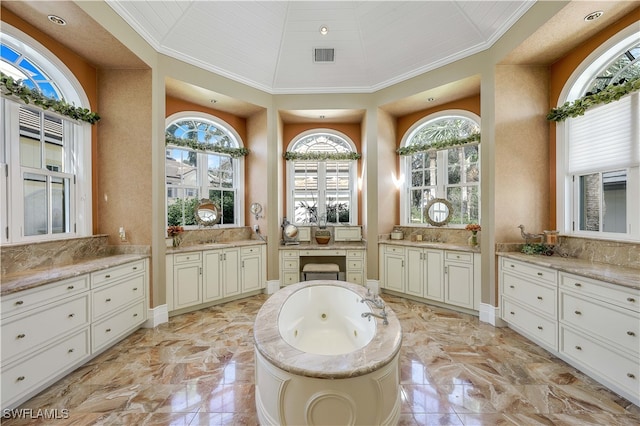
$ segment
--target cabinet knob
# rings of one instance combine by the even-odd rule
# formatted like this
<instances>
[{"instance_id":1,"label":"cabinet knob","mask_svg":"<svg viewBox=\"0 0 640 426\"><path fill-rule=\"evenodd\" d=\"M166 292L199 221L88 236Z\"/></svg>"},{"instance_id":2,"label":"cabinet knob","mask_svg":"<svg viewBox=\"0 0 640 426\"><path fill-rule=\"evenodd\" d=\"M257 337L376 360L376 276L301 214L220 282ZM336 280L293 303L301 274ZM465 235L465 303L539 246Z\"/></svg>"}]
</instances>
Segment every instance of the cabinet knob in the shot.
<instances>
[{"instance_id":1,"label":"cabinet knob","mask_svg":"<svg viewBox=\"0 0 640 426\"><path fill-rule=\"evenodd\" d=\"M582 314L581 311L579 311L577 310L573 312L577 315L581 315Z\"/></svg>"},{"instance_id":2,"label":"cabinet knob","mask_svg":"<svg viewBox=\"0 0 640 426\"><path fill-rule=\"evenodd\" d=\"M513 289L516 287L513 285L508 286Z\"/></svg>"},{"instance_id":3,"label":"cabinet knob","mask_svg":"<svg viewBox=\"0 0 640 426\"><path fill-rule=\"evenodd\" d=\"M137 291L138 289L139 288L135 287L134 286L133 291Z\"/></svg>"},{"instance_id":4,"label":"cabinet knob","mask_svg":"<svg viewBox=\"0 0 640 426\"><path fill-rule=\"evenodd\" d=\"M73 347L72 349L71 347L69 350L68 348L68 353L73 353L74 351Z\"/></svg>"},{"instance_id":5,"label":"cabinet knob","mask_svg":"<svg viewBox=\"0 0 640 426\"><path fill-rule=\"evenodd\" d=\"M515 265L514 264L510 264L510 265L511 268L515 268Z\"/></svg>"},{"instance_id":6,"label":"cabinet knob","mask_svg":"<svg viewBox=\"0 0 640 426\"><path fill-rule=\"evenodd\" d=\"M628 302L634 302L636 301L635 298L629 297L627 299Z\"/></svg>"},{"instance_id":7,"label":"cabinet knob","mask_svg":"<svg viewBox=\"0 0 640 426\"><path fill-rule=\"evenodd\" d=\"M22 339L26 337L26 335L22 333L20 335L19 333L16 337L19 339Z\"/></svg>"},{"instance_id":8,"label":"cabinet knob","mask_svg":"<svg viewBox=\"0 0 640 426\"><path fill-rule=\"evenodd\" d=\"M139 314L135 313L134 312L133 317L137 317L138 315Z\"/></svg>"},{"instance_id":9,"label":"cabinet knob","mask_svg":"<svg viewBox=\"0 0 640 426\"><path fill-rule=\"evenodd\" d=\"M19 305L18 306L23 304L24 302L21 300L19 300L15 302L15 305Z\"/></svg>"},{"instance_id":10,"label":"cabinet knob","mask_svg":"<svg viewBox=\"0 0 640 426\"><path fill-rule=\"evenodd\" d=\"M109 274L105 275L105 278L110 278L111 276L112 275Z\"/></svg>"},{"instance_id":11,"label":"cabinet knob","mask_svg":"<svg viewBox=\"0 0 640 426\"><path fill-rule=\"evenodd\" d=\"M543 330L543 327L541 326L537 326L537 327L539 330Z\"/></svg>"},{"instance_id":12,"label":"cabinet knob","mask_svg":"<svg viewBox=\"0 0 640 426\"><path fill-rule=\"evenodd\" d=\"M579 287L583 286L582 285L581 283L576 282L575 281L574 286Z\"/></svg>"},{"instance_id":13,"label":"cabinet knob","mask_svg":"<svg viewBox=\"0 0 640 426\"><path fill-rule=\"evenodd\" d=\"M111 302L111 298L108 298L104 301L108 302Z\"/></svg>"},{"instance_id":14,"label":"cabinet knob","mask_svg":"<svg viewBox=\"0 0 640 426\"><path fill-rule=\"evenodd\" d=\"M20 382L18 381L23 381L25 380L25 376L19 376L16 380L16 381Z\"/></svg>"},{"instance_id":15,"label":"cabinet knob","mask_svg":"<svg viewBox=\"0 0 640 426\"><path fill-rule=\"evenodd\" d=\"M68 315L68 318L73 318L76 316L74 315L76 314L72 313Z\"/></svg>"},{"instance_id":16,"label":"cabinet knob","mask_svg":"<svg viewBox=\"0 0 640 426\"><path fill-rule=\"evenodd\" d=\"M538 272L537 274L538 276L542 276L544 274L542 272Z\"/></svg>"},{"instance_id":17,"label":"cabinet knob","mask_svg":"<svg viewBox=\"0 0 640 426\"><path fill-rule=\"evenodd\" d=\"M581 351L582 350L581 346L575 346L575 349Z\"/></svg>"},{"instance_id":18,"label":"cabinet knob","mask_svg":"<svg viewBox=\"0 0 640 426\"><path fill-rule=\"evenodd\" d=\"M630 379L635 379L636 376L635 375L631 373L627 373L627 377L632 378Z\"/></svg>"},{"instance_id":19,"label":"cabinet knob","mask_svg":"<svg viewBox=\"0 0 640 426\"><path fill-rule=\"evenodd\" d=\"M74 288L74 286L72 285L70 285L66 288L69 290L75 289Z\"/></svg>"},{"instance_id":20,"label":"cabinet knob","mask_svg":"<svg viewBox=\"0 0 640 426\"><path fill-rule=\"evenodd\" d=\"M631 331L627 331L627 335L631 336L635 336L636 335L635 332Z\"/></svg>"},{"instance_id":21,"label":"cabinet knob","mask_svg":"<svg viewBox=\"0 0 640 426\"><path fill-rule=\"evenodd\" d=\"M111 329L109 328L107 329L106 330L107 333L111 332Z\"/></svg>"},{"instance_id":22,"label":"cabinet knob","mask_svg":"<svg viewBox=\"0 0 640 426\"><path fill-rule=\"evenodd\" d=\"M543 300L543 297L539 296L537 296L538 301L539 300Z\"/></svg>"},{"instance_id":23,"label":"cabinet knob","mask_svg":"<svg viewBox=\"0 0 640 426\"><path fill-rule=\"evenodd\" d=\"M136 269L137 271L137 266L134 266L132 269L135 271Z\"/></svg>"},{"instance_id":24,"label":"cabinet knob","mask_svg":"<svg viewBox=\"0 0 640 426\"><path fill-rule=\"evenodd\" d=\"M515 312L511 311L510 312L511 315L515 315Z\"/></svg>"}]
</instances>

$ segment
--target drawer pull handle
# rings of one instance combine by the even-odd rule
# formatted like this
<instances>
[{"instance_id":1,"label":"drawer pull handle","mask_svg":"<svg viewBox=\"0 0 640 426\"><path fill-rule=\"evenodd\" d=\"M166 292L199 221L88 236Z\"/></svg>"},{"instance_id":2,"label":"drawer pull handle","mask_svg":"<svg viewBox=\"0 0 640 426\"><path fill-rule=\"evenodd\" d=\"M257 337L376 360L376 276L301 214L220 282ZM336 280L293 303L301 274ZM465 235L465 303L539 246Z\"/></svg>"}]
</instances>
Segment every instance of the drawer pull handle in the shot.
<instances>
[{"instance_id":1,"label":"drawer pull handle","mask_svg":"<svg viewBox=\"0 0 640 426\"><path fill-rule=\"evenodd\" d=\"M510 267L515 268L515 265L514 264L510 264Z\"/></svg>"},{"instance_id":2,"label":"drawer pull handle","mask_svg":"<svg viewBox=\"0 0 640 426\"><path fill-rule=\"evenodd\" d=\"M577 282L573 284L575 285L573 286L580 287L582 286L582 284Z\"/></svg>"},{"instance_id":3,"label":"drawer pull handle","mask_svg":"<svg viewBox=\"0 0 640 426\"><path fill-rule=\"evenodd\" d=\"M542 272L538 272L537 275L539 276L543 276L543 273Z\"/></svg>"},{"instance_id":4,"label":"drawer pull handle","mask_svg":"<svg viewBox=\"0 0 640 426\"><path fill-rule=\"evenodd\" d=\"M581 311L579 311L577 310L573 312L577 315L581 315L582 314Z\"/></svg>"},{"instance_id":5,"label":"drawer pull handle","mask_svg":"<svg viewBox=\"0 0 640 426\"><path fill-rule=\"evenodd\" d=\"M109 274L105 275L105 278L110 278L111 276L112 275Z\"/></svg>"},{"instance_id":6,"label":"drawer pull handle","mask_svg":"<svg viewBox=\"0 0 640 426\"><path fill-rule=\"evenodd\" d=\"M631 302L635 302L636 301L635 298L629 297L628 296L627 301Z\"/></svg>"},{"instance_id":7,"label":"drawer pull handle","mask_svg":"<svg viewBox=\"0 0 640 426\"><path fill-rule=\"evenodd\" d=\"M68 348L68 353L73 353L74 351L73 347L72 349L71 347L69 350Z\"/></svg>"},{"instance_id":8,"label":"drawer pull handle","mask_svg":"<svg viewBox=\"0 0 640 426\"><path fill-rule=\"evenodd\" d=\"M23 381L25 380L25 376L19 376L16 380L16 381L20 382L18 381Z\"/></svg>"},{"instance_id":9,"label":"drawer pull handle","mask_svg":"<svg viewBox=\"0 0 640 426\"><path fill-rule=\"evenodd\" d=\"M26 337L26 335L22 333L20 334L18 334L17 337L18 339L22 339Z\"/></svg>"},{"instance_id":10,"label":"drawer pull handle","mask_svg":"<svg viewBox=\"0 0 640 426\"><path fill-rule=\"evenodd\" d=\"M133 317L137 317L138 315L139 314L135 313L134 312Z\"/></svg>"},{"instance_id":11,"label":"drawer pull handle","mask_svg":"<svg viewBox=\"0 0 640 426\"><path fill-rule=\"evenodd\" d=\"M107 298L106 301L107 302L111 302L111 298Z\"/></svg>"},{"instance_id":12,"label":"drawer pull handle","mask_svg":"<svg viewBox=\"0 0 640 426\"><path fill-rule=\"evenodd\" d=\"M627 335L631 336L635 336L635 332L631 331L627 331Z\"/></svg>"},{"instance_id":13,"label":"drawer pull handle","mask_svg":"<svg viewBox=\"0 0 640 426\"><path fill-rule=\"evenodd\" d=\"M627 377L632 378L630 379L635 379L635 375L631 373L627 373Z\"/></svg>"},{"instance_id":14,"label":"drawer pull handle","mask_svg":"<svg viewBox=\"0 0 640 426\"><path fill-rule=\"evenodd\" d=\"M137 266L134 266L132 269L135 271L136 269L137 271Z\"/></svg>"},{"instance_id":15,"label":"drawer pull handle","mask_svg":"<svg viewBox=\"0 0 640 426\"><path fill-rule=\"evenodd\" d=\"M139 288L135 287L134 286L133 291L137 291L138 289Z\"/></svg>"},{"instance_id":16,"label":"drawer pull handle","mask_svg":"<svg viewBox=\"0 0 640 426\"><path fill-rule=\"evenodd\" d=\"M541 326L536 327L540 330L543 330L543 327Z\"/></svg>"},{"instance_id":17,"label":"drawer pull handle","mask_svg":"<svg viewBox=\"0 0 640 426\"><path fill-rule=\"evenodd\" d=\"M513 285L508 286L513 289L516 287Z\"/></svg>"},{"instance_id":18,"label":"drawer pull handle","mask_svg":"<svg viewBox=\"0 0 640 426\"><path fill-rule=\"evenodd\" d=\"M581 351L582 350L581 346L575 346L575 349Z\"/></svg>"},{"instance_id":19,"label":"drawer pull handle","mask_svg":"<svg viewBox=\"0 0 640 426\"><path fill-rule=\"evenodd\" d=\"M15 302L15 305L22 305L24 302L21 300L19 300Z\"/></svg>"},{"instance_id":20,"label":"drawer pull handle","mask_svg":"<svg viewBox=\"0 0 640 426\"><path fill-rule=\"evenodd\" d=\"M538 301L539 300L543 300L543 297L539 296L537 296Z\"/></svg>"},{"instance_id":21,"label":"drawer pull handle","mask_svg":"<svg viewBox=\"0 0 640 426\"><path fill-rule=\"evenodd\" d=\"M68 315L68 318L73 318L76 316L74 315L76 314L72 313Z\"/></svg>"},{"instance_id":22,"label":"drawer pull handle","mask_svg":"<svg viewBox=\"0 0 640 426\"><path fill-rule=\"evenodd\" d=\"M75 289L74 288L74 286L72 285L70 285L66 288L69 290Z\"/></svg>"},{"instance_id":23,"label":"drawer pull handle","mask_svg":"<svg viewBox=\"0 0 640 426\"><path fill-rule=\"evenodd\" d=\"M515 315L515 312L511 311L510 312L511 315Z\"/></svg>"},{"instance_id":24,"label":"drawer pull handle","mask_svg":"<svg viewBox=\"0 0 640 426\"><path fill-rule=\"evenodd\" d=\"M106 330L107 333L111 332L111 329L109 328L107 329Z\"/></svg>"}]
</instances>

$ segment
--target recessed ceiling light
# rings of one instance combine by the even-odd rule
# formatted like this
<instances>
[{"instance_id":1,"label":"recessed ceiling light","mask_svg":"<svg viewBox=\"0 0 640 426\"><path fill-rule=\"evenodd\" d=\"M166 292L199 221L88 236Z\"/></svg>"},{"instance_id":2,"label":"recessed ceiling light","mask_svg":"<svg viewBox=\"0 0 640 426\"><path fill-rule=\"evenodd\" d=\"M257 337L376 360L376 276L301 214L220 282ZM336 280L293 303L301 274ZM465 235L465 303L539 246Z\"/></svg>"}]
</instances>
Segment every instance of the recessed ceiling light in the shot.
<instances>
[{"instance_id":1,"label":"recessed ceiling light","mask_svg":"<svg viewBox=\"0 0 640 426\"><path fill-rule=\"evenodd\" d=\"M327 35L328 33L328 27L323 25L323 26L320 27L320 31L319 29L321 35Z\"/></svg>"},{"instance_id":2,"label":"recessed ceiling light","mask_svg":"<svg viewBox=\"0 0 640 426\"><path fill-rule=\"evenodd\" d=\"M66 21L62 18L56 15L48 15L48 19L55 24L63 26L66 25Z\"/></svg>"},{"instance_id":3,"label":"recessed ceiling light","mask_svg":"<svg viewBox=\"0 0 640 426\"><path fill-rule=\"evenodd\" d=\"M603 11L597 11L590 13L584 17L584 20L587 21L587 22L596 20L601 17L604 13Z\"/></svg>"}]
</instances>

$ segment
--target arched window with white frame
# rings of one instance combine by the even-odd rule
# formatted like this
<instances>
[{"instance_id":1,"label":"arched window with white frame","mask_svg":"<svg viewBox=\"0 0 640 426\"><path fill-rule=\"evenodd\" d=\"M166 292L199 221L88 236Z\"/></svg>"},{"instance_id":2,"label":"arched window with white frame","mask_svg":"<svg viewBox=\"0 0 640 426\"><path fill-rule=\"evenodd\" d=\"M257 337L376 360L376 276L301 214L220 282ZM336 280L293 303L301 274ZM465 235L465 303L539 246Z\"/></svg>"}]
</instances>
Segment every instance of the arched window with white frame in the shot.
<instances>
[{"instance_id":1,"label":"arched window with white frame","mask_svg":"<svg viewBox=\"0 0 640 426\"><path fill-rule=\"evenodd\" d=\"M558 144L557 183L559 229L565 234L607 239L640 240L640 126L640 92L636 91L627 94L616 100L591 107L583 115L567 119L557 125ZM640 79L640 36L635 25L620 32L594 51L576 70L567 82L559 101L561 105L591 95L605 93L612 88Z\"/></svg>"},{"instance_id":2,"label":"arched window with white frame","mask_svg":"<svg viewBox=\"0 0 640 426\"><path fill-rule=\"evenodd\" d=\"M327 129L313 129L296 136L289 145L287 152L287 214L290 222L300 225L345 224L357 225L357 158L359 158L355 145L348 136L338 131Z\"/></svg>"},{"instance_id":3,"label":"arched window with white frame","mask_svg":"<svg viewBox=\"0 0 640 426\"><path fill-rule=\"evenodd\" d=\"M3 130L0 136L0 162L3 169L0 180L0 223L2 230L0 241L15 243L59 239L91 235L91 167L90 124L78 121L32 104L27 104L20 99L3 92L0 102L0 114ZM38 92L52 100L63 100L78 107L89 109L89 102L80 84L70 70L54 55L32 38L7 24L3 24L0 52L0 71L4 79L11 79L34 92Z\"/></svg>"},{"instance_id":4,"label":"arched window with white frame","mask_svg":"<svg viewBox=\"0 0 640 426\"><path fill-rule=\"evenodd\" d=\"M202 199L209 199L217 206L221 215L220 226L243 226L244 175L242 155L235 155L243 149L242 140L232 126L215 116L199 112L179 112L167 118L166 136L167 140L165 165L166 187L167 226L197 227L195 215L196 207Z\"/></svg>"},{"instance_id":5,"label":"arched window with white frame","mask_svg":"<svg viewBox=\"0 0 640 426\"><path fill-rule=\"evenodd\" d=\"M401 144L401 175L405 178L400 197L401 205L401 225L427 225L429 221L426 214L427 205L434 199L439 198L448 200L452 207L450 226L463 225L480 222L480 172L479 117L475 114L462 110L446 110L427 116L415 123L404 135Z\"/></svg>"}]
</instances>

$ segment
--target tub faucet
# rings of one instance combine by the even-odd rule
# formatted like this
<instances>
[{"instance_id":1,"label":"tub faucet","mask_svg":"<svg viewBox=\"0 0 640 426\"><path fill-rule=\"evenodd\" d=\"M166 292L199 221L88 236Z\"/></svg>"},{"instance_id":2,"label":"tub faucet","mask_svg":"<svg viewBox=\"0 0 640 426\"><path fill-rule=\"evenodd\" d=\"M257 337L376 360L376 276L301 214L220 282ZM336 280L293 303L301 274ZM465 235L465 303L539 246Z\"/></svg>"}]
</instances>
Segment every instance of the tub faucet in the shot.
<instances>
[{"instance_id":1,"label":"tub faucet","mask_svg":"<svg viewBox=\"0 0 640 426\"><path fill-rule=\"evenodd\" d=\"M375 296L372 298L362 298L360 302L362 303L367 302L371 302L376 308L384 310L385 306L385 304L383 300Z\"/></svg>"},{"instance_id":2,"label":"tub faucet","mask_svg":"<svg viewBox=\"0 0 640 426\"><path fill-rule=\"evenodd\" d=\"M383 320L383 325L388 325L387 314L385 310L383 309L380 314L377 314L373 312L365 312L361 314L361 317L365 318L369 318L369 322L372 316Z\"/></svg>"}]
</instances>

